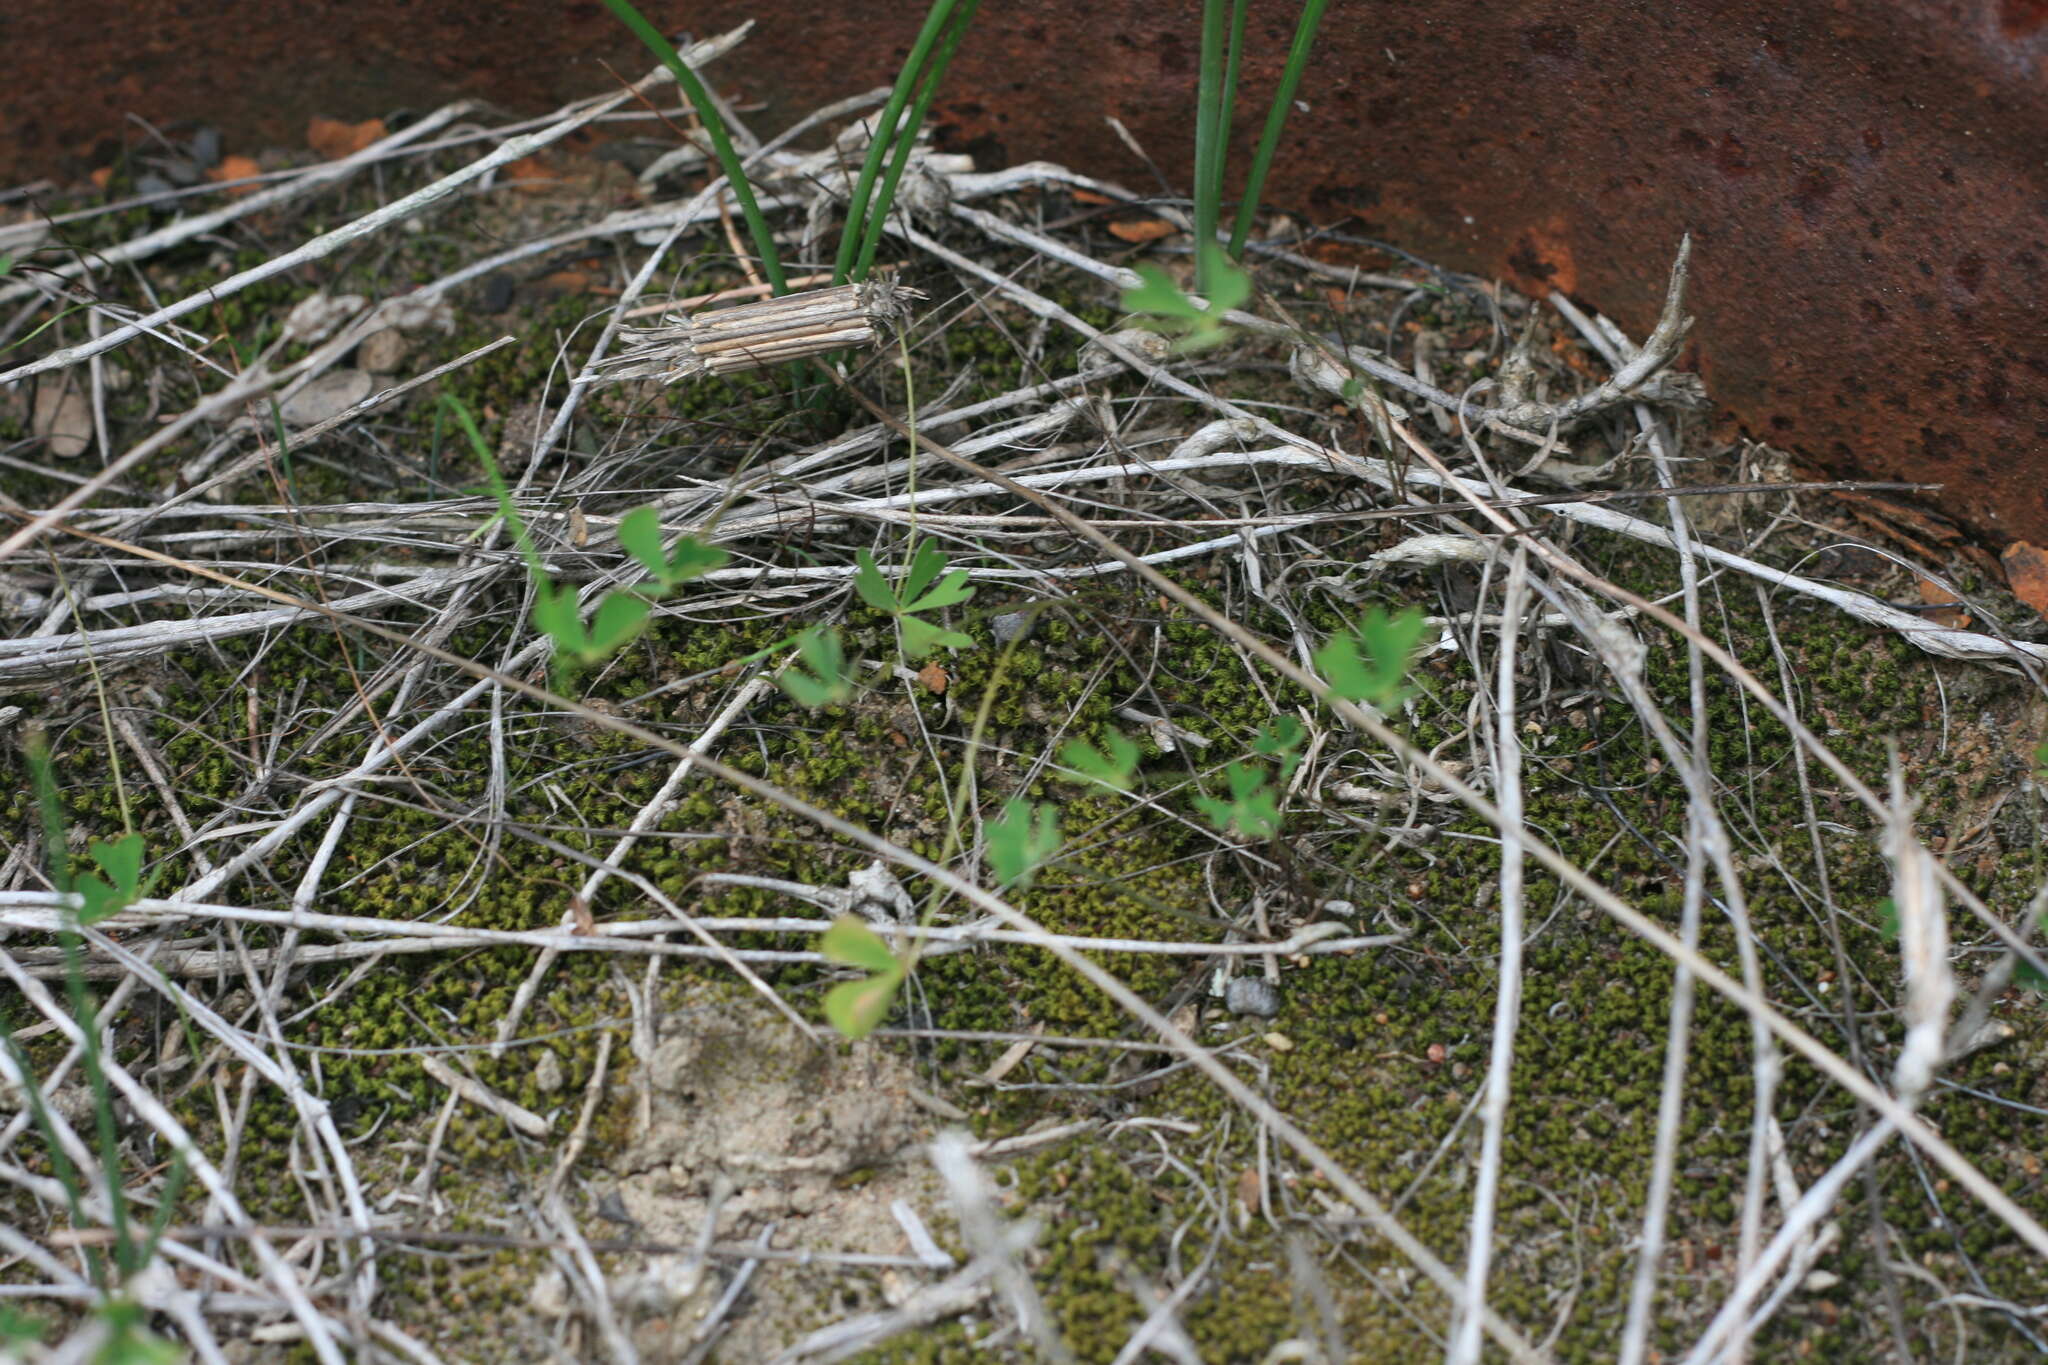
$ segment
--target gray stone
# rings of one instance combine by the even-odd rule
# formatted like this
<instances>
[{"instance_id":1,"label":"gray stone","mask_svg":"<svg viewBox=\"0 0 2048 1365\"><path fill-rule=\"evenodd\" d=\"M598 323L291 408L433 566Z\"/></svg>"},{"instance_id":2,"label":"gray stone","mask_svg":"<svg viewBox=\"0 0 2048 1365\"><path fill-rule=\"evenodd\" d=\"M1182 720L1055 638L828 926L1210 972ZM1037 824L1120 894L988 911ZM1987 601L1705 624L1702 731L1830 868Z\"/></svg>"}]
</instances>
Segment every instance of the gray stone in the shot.
<instances>
[{"instance_id":1,"label":"gray stone","mask_svg":"<svg viewBox=\"0 0 2048 1365\"><path fill-rule=\"evenodd\" d=\"M325 421L368 397L374 388L370 374L358 369L344 369L330 372L317 378L282 404L284 420L293 427L303 428Z\"/></svg>"},{"instance_id":2,"label":"gray stone","mask_svg":"<svg viewBox=\"0 0 2048 1365\"><path fill-rule=\"evenodd\" d=\"M403 334L394 327L387 327L372 333L364 339L358 350L357 363L360 368L374 374L396 374L408 351L408 344Z\"/></svg>"}]
</instances>

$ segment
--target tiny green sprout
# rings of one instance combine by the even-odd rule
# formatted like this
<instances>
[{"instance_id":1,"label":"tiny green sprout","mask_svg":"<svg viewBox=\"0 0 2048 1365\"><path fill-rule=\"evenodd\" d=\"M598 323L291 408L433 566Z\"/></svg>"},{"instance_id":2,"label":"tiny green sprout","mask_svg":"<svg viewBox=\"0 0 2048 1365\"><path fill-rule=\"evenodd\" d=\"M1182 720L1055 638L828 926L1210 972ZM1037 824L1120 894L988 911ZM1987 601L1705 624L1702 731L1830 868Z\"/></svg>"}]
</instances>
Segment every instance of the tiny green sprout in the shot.
<instances>
[{"instance_id":1,"label":"tiny green sprout","mask_svg":"<svg viewBox=\"0 0 2048 1365\"><path fill-rule=\"evenodd\" d=\"M668 553L664 555L661 544L661 529L658 510L650 505L633 509L622 518L617 533L621 546L653 576L655 586L662 593L672 592L704 574L723 566L729 559L727 552L687 536L680 538Z\"/></svg>"},{"instance_id":2,"label":"tiny green sprout","mask_svg":"<svg viewBox=\"0 0 2048 1365\"><path fill-rule=\"evenodd\" d=\"M54 777L53 764L44 741L37 734L27 744L27 755L41 816L53 883L60 892L77 894L81 903L75 919L81 927L96 924L131 906L150 889L141 876L145 847L143 835L132 830L120 837L93 841L88 853L103 875L72 872Z\"/></svg>"},{"instance_id":3,"label":"tiny green sprout","mask_svg":"<svg viewBox=\"0 0 2048 1365\"><path fill-rule=\"evenodd\" d=\"M870 974L858 980L838 983L826 994L823 1007L828 1022L847 1039L857 1040L872 1032L886 1016L894 996L907 974L907 965L860 917L850 914L839 917L820 939L819 951L830 961L865 970Z\"/></svg>"},{"instance_id":4,"label":"tiny green sprout","mask_svg":"<svg viewBox=\"0 0 2048 1365\"><path fill-rule=\"evenodd\" d=\"M857 594L870 607L895 617L900 626L905 655L916 659L940 647L967 648L974 644L970 637L922 619L921 614L963 602L974 594L964 569L947 570L948 558L929 541L920 542L912 553L910 565L900 587L892 587L867 549L856 552L857 567L854 583Z\"/></svg>"},{"instance_id":5,"label":"tiny green sprout","mask_svg":"<svg viewBox=\"0 0 2048 1365\"><path fill-rule=\"evenodd\" d=\"M1219 828L1227 832L1233 830L1248 838L1272 838L1280 831L1280 815L1277 798L1264 771L1255 765L1232 762L1226 771L1230 799L1222 800L1204 795L1194 797L1198 808Z\"/></svg>"},{"instance_id":6,"label":"tiny green sprout","mask_svg":"<svg viewBox=\"0 0 2048 1365\"><path fill-rule=\"evenodd\" d=\"M1123 307L1139 317L1145 325L1176 337L1172 349L1181 353L1213 346L1230 335L1223 316L1247 300L1251 291L1250 277L1233 263L1221 247L1211 242L1199 246L1201 277L1213 282L1206 303L1200 304L1181 291L1166 272L1146 262L1135 267L1143 283L1124 292Z\"/></svg>"},{"instance_id":7,"label":"tiny green sprout","mask_svg":"<svg viewBox=\"0 0 2048 1365\"><path fill-rule=\"evenodd\" d=\"M784 669L777 680L785 692L800 704L813 709L843 701L852 695L853 683L838 633L825 626L812 626L797 636L798 660Z\"/></svg>"},{"instance_id":8,"label":"tiny green sprout","mask_svg":"<svg viewBox=\"0 0 2048 1365\"><path fill-rule=\"evenodd\" d=\"M84 927L96 924L131 906L144 895L147 889L141 881L144 841L142 834L132 831L116 839L95 841L90 848L90 856L105 875L105 879L90 873L75 875L73 888L82 901L77 921Z\"/></svg>"},{"instance_id":9,"label":"tiny green sprout","mask_svg":"<svg viewBox=\"0 0 2048 1365\"><path fill-rule=\"evenodd\" d=\"M557 664L572 660L579 665L600 664L638 635L649 620L650 606L646 599L625 590L606 593L587 628L581 618L576 591L542 580L536 584L536 601L530 617L537 629L554 641Z\"/></svg>"},{"instance_id":10,"label":"tiny green sprout","mask_svg":"<svg viewBox=\"0 0 2048 1365\"><path fill-rule=\"evenodd\" d=\"M1059 811L1049 803L1032 804L1020 798L1013 798L1005 804L1001 817L987 824L988 853L990 864L1002 887L1028 888L1036 872L1060 848Z\"/></svg>"},{"instance_id":11,"label":"tiny green sprout","mask_svg":"<svg viewBox=\"0 0 2048 1365\"><path fill-rule=\"evenodd\" d=\"M13 255L6 253L0 253L0 277L4 277L13 271L15 262Z\"/></svg>"},{"instance_id":12,"label":"tiny green sprout","mask_svg":"<svg viewBox=\"0 0 2048 1365\"><path fill-rule=\"evenodd\" d=\"M1425 616L1413 607L1391 615L1378 606L1370 607L1353 631L1334 636L1315 652L1314 660L1334 693L1347 701L1367 703L1383 713L1393 710L1408 693L1404 683L1411 665L1413 653L1426 628Z\"/></svg>"},{"instance_id":13,"label":"tiny green sprout","mask_svg":"<svg viewBox=\"0 0 2048 1365\"><path fill-rule=\"evenodd\" d=\"M576 591L554 584L505 483L499 467L465 403L446 394L442 401L453 414L486 472L489 490L525 561L537 596L530 618L535 628L553 642L556 674L565 675L575 667L599 664L630 642L645 628L651 612L649 600L635 591L616 590L606 593L587 628L582 620ZM679 584L703 569L683 570L697 561L679 551L680 565L660 558L658 519L651 508L636 509L651 515L636 522L636 539L647 541L638 531L651 520L653 569L667 588L667 576L685 573L674 580ZM635 555L647 564L648 556Z\"/></svg>"},{"instance_id":14,"label":"tiny green sprout","mask_svg":"<svg viewBox=\"0 0 2048 1365\"><path fill-rule=\"evenodd\" d=\"M1121 792L1129 792L1134 785L1139 753L1138 745L1115 730L1106 732L1102 749L1082 738L1069 739L1059 750L1059 761L1079 776L1068 780L1093 782Z\"/></svg>"},{"instance_id":15,"label":"tiny green sprout","mask_svg":"<svg viewBox=\"0 0 2048 1365\"><path fill-rule=\"evenodd\" d=\"M2036 778L2048 782L2048 740L2044 740L2034 751L2035 771Z\"/></svg>"},{"instance_id":16,"label":"tiny green sprout","mask_svg":"<svg viewBox=\"0 0 2048 1365\"><path fill-rule=\"evenodd\" d=\"M1881 932L1887 940L1897 940L1901 931L1901 919L1896 901L1889 896L1878 901L1877 908Z\"/></svg>"},{"instance_id":17,"label":"tiny green sprout","mask_svg":"<svg viewBox=\"0 0 2048 1365\"><path fill-rule=\"evenodd\" d=\"M1296 719L1288 715L1277 715L1271 723L1259 731L1252 744L1254 752L1266 757L1276 759L1279 764L1279 777L1283 781L1291 777L1301 761L1299 749L1306 735L1305 727Z\"/></svg>"}]
</instances>

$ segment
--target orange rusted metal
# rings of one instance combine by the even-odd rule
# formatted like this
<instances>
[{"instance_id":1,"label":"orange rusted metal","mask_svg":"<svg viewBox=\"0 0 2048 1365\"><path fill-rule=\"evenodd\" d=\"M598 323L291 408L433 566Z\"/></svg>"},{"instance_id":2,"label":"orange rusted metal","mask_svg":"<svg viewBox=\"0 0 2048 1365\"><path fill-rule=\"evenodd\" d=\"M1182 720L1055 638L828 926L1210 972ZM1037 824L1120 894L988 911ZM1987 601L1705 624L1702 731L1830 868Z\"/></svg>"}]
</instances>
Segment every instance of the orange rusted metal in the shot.
<instances>
[{"instance_id":1,"label":"orange rusted metal","mask_svg":"<svg viewBox=\"0 0 2048 1365\"><path fill-rule=\"evenodd\" d=\"M1743 428L1838 472L1943 482L1936 505L1990 540L2048 542L2048 0L1665 0L1380 0L1331 8L1266 197L1323 219L1353 214L1372 233L1459 268L1571 293L1641 332L1655 315L1667 265L1682 231L1696 237L1693 361ZM131 0L12 0L4 25L11 71L0 91L0 175L82 174L121 136L123 115L216 125L234 148L297 144L312 113L355 120L468 94L534 113L649 66L596 2L359 0L343 6L169 5ZM1144 186L1152 174L1105 125L1115 115L1171 174L1189 163L1197 4L1192 0L1020 0L983 7L937 109L950 141L994 163L1044 156ZM908 48L921 5L645 0L656 23L701 35L757 18L755 38L715 69L720 84L766 104L762 127L889 78ZM1296 6L1260 0L1253 5L1244 107L1256 107L1282 62Z\"/></svg>"}]
</instances>

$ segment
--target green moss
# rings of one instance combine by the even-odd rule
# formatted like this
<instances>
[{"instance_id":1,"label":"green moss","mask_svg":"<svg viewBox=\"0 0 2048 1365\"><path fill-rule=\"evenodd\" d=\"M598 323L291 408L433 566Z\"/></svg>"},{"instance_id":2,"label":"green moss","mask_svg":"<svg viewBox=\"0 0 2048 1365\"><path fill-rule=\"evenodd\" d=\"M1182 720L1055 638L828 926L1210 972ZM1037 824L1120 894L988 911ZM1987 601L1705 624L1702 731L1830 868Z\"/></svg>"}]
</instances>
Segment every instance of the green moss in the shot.
<instances>
[{"instance_id":1,"label":"green moss","mask_svg":"<svg viewBox=\"0 0 2048 1365\"><path fill-rule=\"evenodd\" d=\"M1274 915L1307 920L1316 901L1342 899L1415 930L1397 949L1287 963L1282 1016L1270 1023L1227 1018L1207 995L1207 965L1154 953L1096 957L1156 1005L1201 1009L1197 1032L1372 1191L1448 1263L1460 1262L1469 1214L1473 1095L1483 1079L1499 949L1495 854L1484 826L1453 808L1427 807L1432 842L1395 844L1297 803L1285 845L1242 850L1214 838L1190 802L1199 782L1305 695L1249 674L1236 650L1138 586L1112 579L1045 603L984 587L958 621L978 644L949 659L946 697L878 676L859 700L812 713L771 692L720 743L724 758L819 806L971 872L972 823L955 839L949 799L967 776L984 811L1015 793L1060 803L1070 845L1018 901L1048 928L1081 936L1213 940L1263 892ZM1280 1340L1321 1330L1276 1229L1326 1219L1321 1263L1355 1357L1433 1356L1449 1305L1419 1283L1396 1302L1366 1282L1398 1260L1345 1218L1326 1185L1282 1158L1200 1078L1151 1054L1043 1046L995 1089L958 1091L980 1133L1007 1136L1048 1118L1162 1116L1196 1129L1122 1130L1022 1159L1007 1174L1017 1209L1045 1220L1033 1272L1080 1359L1110 1360L1143 1315L1133 1275L1157 1284L1195 1262L1222 1218L1213 1270L1181 1315L1206 1359L1258 1361ZM1672 977L1670 963L1537 875L1527 889L1530 925L1493 1303L1537 1337L1564 1311L1551 1354L1562 1361L1607 1359L1620 1326L1649 1163ZM560 926L587 872L668 775L671 759L506 697L503 746L465 717L363 787L320 885L323 912L521 930ZM520 1028L535 1043L496 1057L485 1049L534 963L529 951L488 949L317 964L291 976L286 1042L375 1182L407 1173L446 1096L410 1052L449 1046L483 1084L567 1129L609 1028L617 1041L592 1148L623 1146L632 1122L629 1006L608 957L569 953L554 964ZM176 654L152 675L147 734L190 821L260 820L359 762L372 721L312 740L394 656L380 643L303 628ZM1896 949L1875 926L1889 875L1870 838L1830 838L1828 868L1851 972L1839 980L1833 935L1806 893L1816 877L1787 733L1733 685L1713 677L1703 720L1748 878L1768 990L1837 1047L1842 993L1852 991L1878 1075L1895 1046ZM1960 836L2019 778L1940 742L1947 689L1973 676L1829 612L1781 601L1775 608L1807 718L1865 781L1877 783L1899 736L1926 821ZM1675 924L1686 794L1621 702L1596 681L1558 685L1572 700L1527 737L1528 822L1652 916ZM1749 1027L1737 1011L1703 995L1694 1025L1673 1235L1700 1268L1671 1278L1660 1349L1682 1347L1688 1322L1725 1283L1752 1105ZM695 779L625 864L695 916L812 914L771 891L703 885L708 870L835 886L869 859L782 813ZM988 947L922 959L895 1020L951 1030L1129 1037L1121 1013L1042 950ZM785 375L590 399L589 422L706 446L720 473L861 420L836 397L797 400ZM785 640L795 621L664 619L612 664L580 680L588 698L682 739L697 735L736 685L724 666ZM1948 1139L2037 1212L2048 1214L2036 1161L2040 1007L2025 1004L2025 1048L1967 1058L1953 1079L2010 1105L1943 1090L1929 1102ZM1879 1166L1883 1211L1905 1251L1960 1284L1959 1250L1995 1296L2038 1303L2048 1274L1991 1220L1937 1187L1895 1153ZM497 426L539 395L567 335L571 364L588 348L587 300L531 303L423 347L420 364L451 358L511 328L521 340L444 384ZM545 1254L522 1249L458 1259L394 1250L384 1263L390 1313L455 1341L470 1324L516 1315ZM547 1176L556 1151L464 1106L448 1126L437 1183L456 1227L495 1232L507 1197ZM1144 739L1144 808L1062 782L1040 763L1060 738L1137 728L1114 713L1130 704L1212 741L1170 753ZM10 698L53 726L67 820L95 835L120 825L95 706L53 693ZM992 326L913 339L921 395L970 370L964 402L1071 365L1073 341L1054 337L1034 367ZM270 1087L256 1087L238 1156L252 1213L287 1224L305 1216L291 1163L297 1118ZM1776 1110L1807 1180L1848 1145L1857 1118L1807 1065L1790 1061ZM1477 679L1456 653L1429 657L1405 725L1415 743L1461 753ZM1877 1359L1875 1327L1830 1316L1811 1295L1758 1343L1759 1358ZM354 258L238 297L215 321L245 343L311 289L390 283ZM1334 632L1359 608L1306 592L1295 619L1231 598L1204 567L1178 577L1274 640ZM425 474L384 497L440 497L479 473L420 410L392 438ZM1661 596L1676 587L1668 555L1581 531L1573 551L1631 590ZM2017 904L2048 870L2041 844L2017 839L1957 870L2001 906ZM1729 590L1714 601L1714 632L1774 688L1779 672L1753 594ZM318 855L326 822L314 822L233 894L281 905ZM1646 684L1677 723L1691 718L1684 649L1647 628ZM451 648L495 660L516 593L485 593ZM987 1068L1005 1044L937 1040L917 1057L942 1086ZM877 1361L984 1359L956 1323L876 1352ZM1860 1186L1850 1192L1835 1269L1853 1284L1874 1276ZM156 789L128 772L130 806L153 851L183 845ZM815 1015L824 975L808 965L763 964L761 975L796 1008ZM361 471L305 460L296 472L311 497L366 493ZM218 1151L220 1115L210 1083L177 1094L178 1116ZM1029 640L1006 657L989 646L988 617L1029 606L1037 612ZM1821 774L1812 780L1822 820L1867 834L1868 816ZM1340 566L1370 553L1355 527L1302 533ZM886 622L857 608L845 624L857 653L888 657ZM1701 950L1731 970L1739 957L1726 917L1709 907ZM440 698L429 689L399 714L388 689L371 697L376 726L404 727ZM589 913L647 914L642 891L615 877ZM1274 489L1276 503L1321 510L1333 485L1305 478ZM678 990L727 981L726 969L675 960L663 978ZM1244 1172L1264 1169L1274 1210L1240 1218ZM16 764L0 812L18 830L32 818ZM1389 606L1425 592L1423 580L1382 577L1369 590ZM430 270L449 244L430 234L396 268ZM1103 326L1116 320L1102 297L1082 291L1060 299ZM167 885L191 877L204 845L161 860ZM542 1045L561 1063L562 1087L542 1092L533 1072ZM187 254L164 260L166 294L206 262ZM805 938L727 935L737 947L790 949ZM1348 735L1331 735L1346 775L1364 766ZM979 750L967 754L968 724L992 695ZM730 283L700 262L680 289ZM252 926L241 942L260 953L283 939ZM1993 682L1970 705L2018 706ZM2011 1344L1984 1319L1986 1360ZM1427 311L1450 327L1462 305L1446 299ZM901 382L881 364L863 382Z\"/></svg>"}]
</instances>

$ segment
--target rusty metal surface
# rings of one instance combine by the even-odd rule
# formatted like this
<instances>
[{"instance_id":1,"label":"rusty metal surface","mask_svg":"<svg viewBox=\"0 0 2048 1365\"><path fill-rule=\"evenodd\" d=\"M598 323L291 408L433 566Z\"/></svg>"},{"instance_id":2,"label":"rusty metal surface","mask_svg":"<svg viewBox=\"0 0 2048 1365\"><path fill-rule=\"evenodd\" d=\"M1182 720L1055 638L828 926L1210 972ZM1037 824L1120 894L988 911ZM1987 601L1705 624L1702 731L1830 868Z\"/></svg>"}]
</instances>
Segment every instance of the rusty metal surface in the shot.
<instances>
[{"instance_id":1,"label":"rusty metal surface","mask_svg":"<svg viewBox=\"0 0 2048 1365\"><path fill-rule=\"evenodd\" d=\"M2048 545L2048 0L1673 0L1657 5L1618 0L1358 0L1332 7L1267 197L1324 218L1353 213L1368 231L1460 268L1569 292L1643 331L1681 231L1697 239L1694 358L1714 394L1751 433L1845 473L1943 481L1937 505L1997 544L2016 537ZM361 119L468 93L528 113L612 84L602 62L632 73L647 66L598 3L359 0L347 6L100 0L13 0L0 24L12 61L0 98L0 177L83 171L126 113L221 126L234 149L298 143L310 113ZM994 162L1045 156L1145 187L1153 177L1103 122L1116 115L1173 176L1189 163L1196 5L1116 0L1021 0L984 7L938 110L952 140ZM768 104L762 127L888 78L907 49L921 5L744 0L650 3L657 24L704 34L757 17L758 35L716 70L721 85ZM1291 30L1294 4L1254 3L1246 81L1253 104L1272 86Z\"/></svg>"}]
</instances>

